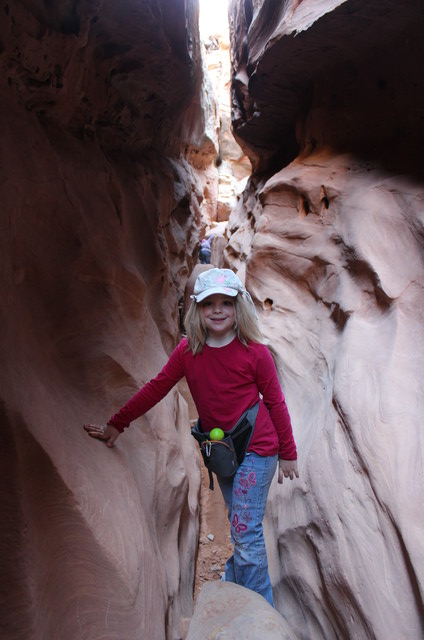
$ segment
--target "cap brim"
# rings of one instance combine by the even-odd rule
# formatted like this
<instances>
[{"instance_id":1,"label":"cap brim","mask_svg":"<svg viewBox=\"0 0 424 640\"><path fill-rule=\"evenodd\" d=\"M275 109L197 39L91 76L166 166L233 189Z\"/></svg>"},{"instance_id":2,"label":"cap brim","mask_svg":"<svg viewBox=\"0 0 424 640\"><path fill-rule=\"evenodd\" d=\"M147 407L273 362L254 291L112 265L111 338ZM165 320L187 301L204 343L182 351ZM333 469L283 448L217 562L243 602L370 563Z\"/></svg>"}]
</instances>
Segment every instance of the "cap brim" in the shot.
<instances>
[{"instance_id":1,"label":"cap brim","mask_svg":"<svg viewBox=\"0 0 424 640\"><path fill-rule=\"evenodd\" d=\"M213 287L209 288L194 296L196 303L198 303L211 296L217 294L221 294L233 297L237 297L238 291L232 288L227 287L223 286L219 286L217 287Z\"/></svg>"}]
</instances>

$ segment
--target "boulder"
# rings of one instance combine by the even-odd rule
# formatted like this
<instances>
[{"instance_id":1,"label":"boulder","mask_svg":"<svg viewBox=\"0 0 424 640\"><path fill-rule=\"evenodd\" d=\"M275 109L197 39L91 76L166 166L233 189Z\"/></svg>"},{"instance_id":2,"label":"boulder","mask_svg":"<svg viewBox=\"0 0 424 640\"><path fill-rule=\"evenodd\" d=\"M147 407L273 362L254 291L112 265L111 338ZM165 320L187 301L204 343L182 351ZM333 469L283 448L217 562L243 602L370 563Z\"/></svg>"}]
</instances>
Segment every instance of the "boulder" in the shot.
<instances>
[{"instance_id":1,"label":"boulder","mask_svg":"<svg viewBox=\"0 0 424 640\"><path fill-rule=\"evenodd\" d=\"M193 617L189 626L187 640L253 640L296 640L298 636L296 636L282 616L259 594L235 584L216 581L207 584L203 587L198 598Z\"/></svg>"}]
</instances>

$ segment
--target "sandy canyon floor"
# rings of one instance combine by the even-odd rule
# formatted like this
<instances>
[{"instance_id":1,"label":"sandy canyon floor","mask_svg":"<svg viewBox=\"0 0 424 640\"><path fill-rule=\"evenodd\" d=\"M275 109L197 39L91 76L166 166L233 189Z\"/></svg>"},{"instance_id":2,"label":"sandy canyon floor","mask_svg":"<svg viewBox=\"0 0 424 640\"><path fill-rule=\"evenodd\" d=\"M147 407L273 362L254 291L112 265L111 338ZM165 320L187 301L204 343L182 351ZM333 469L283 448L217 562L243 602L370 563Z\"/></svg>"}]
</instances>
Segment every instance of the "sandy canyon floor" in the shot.
<instances>
[{"instance_id":1,"label":"sandy canyon floor","mask_svg":"<svg viewBox=\"0 0 424 640\"><path fill-rule=\"evenodd\" d=\"M209 490L209 477L207 471L202 464L202 482L200 512L201 510L200 525L199 546L196 567L194 590L194 596L195 602L204 583L220 579L225 569L225 562L232 553L232 546L230 538L230 528L222 495L216 482L214 491Z\"/></svg>"}]
</instances>

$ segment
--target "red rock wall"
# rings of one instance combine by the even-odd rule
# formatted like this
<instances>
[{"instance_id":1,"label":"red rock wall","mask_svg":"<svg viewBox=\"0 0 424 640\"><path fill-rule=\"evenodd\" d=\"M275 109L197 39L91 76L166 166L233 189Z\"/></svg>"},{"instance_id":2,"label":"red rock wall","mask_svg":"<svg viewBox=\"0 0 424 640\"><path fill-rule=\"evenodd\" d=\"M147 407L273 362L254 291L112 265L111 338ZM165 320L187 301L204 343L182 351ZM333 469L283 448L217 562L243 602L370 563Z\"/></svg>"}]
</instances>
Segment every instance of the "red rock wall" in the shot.
<instances>
[{"instance_id":1,"label":"red rock wall","mask_svg":"<svg viewBox=\"0 0 424 640\"><path fill-rule=\"evenodd\" d=\"M424 83L422 73L424 16L421 2L304 2L231 2L234 130L256 169L230 221L231 234L226 253L227 264L240 270L261 310L261 321L275 355L292 417L299 450L301 480L272 488L266 525L271 575L275 587L276 605L299 638L330 640L343 638L416 639L423 636L424 556L422 550L424 470L422 442L424 336L423 323L423 237L424 167L422 159Z\"/></svg>"},{"instance_id":2,"label":"red rock wall","mask_svg":"<svg viewBox=\"0 0 424 640\"><path fill-rule=\"evenodd\" d=\"M82 431L83 422L104 422L132 392L156 373L179 338L178 304L193 263L192 255L200 234L199 204L203 197L196 172L185 158L192 154L214 154L204 136L196 2L131 2L19 2L13 0L0 6L0 135L1 196L0 237L2 261L0 335L2 515L0 528L2 577L1 622L3 638L66 639L103 637L123 639L181 637L181 619L191 614L194 559L197 544L199 469L193 463L194 446L189 435L187 405L177 390L122 437L114 451L91 439Z\"/></svg>"}]
</instances>

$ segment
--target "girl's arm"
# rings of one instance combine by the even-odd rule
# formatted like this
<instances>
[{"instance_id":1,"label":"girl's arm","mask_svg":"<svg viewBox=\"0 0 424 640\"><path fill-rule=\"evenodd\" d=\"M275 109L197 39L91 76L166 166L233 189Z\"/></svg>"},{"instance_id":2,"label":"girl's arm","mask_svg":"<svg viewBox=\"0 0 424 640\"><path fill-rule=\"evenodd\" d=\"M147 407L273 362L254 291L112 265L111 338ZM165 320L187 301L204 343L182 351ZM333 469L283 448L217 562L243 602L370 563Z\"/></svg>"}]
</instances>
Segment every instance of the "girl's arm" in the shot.
<instances>
[{"instance_id":1,"label":"girl's arm","mask_svg":"<svg viewBox=\"0 0 424 640\"><path fill-rule=\"evenodd\" d=\"M92 437L106 441L108 446L112 447L114 443L122 431L129 426L132 421L143 415L165 397L171 389L184 375L184 369L182 355L183 351L186 347L186 342L184 339L176 348L171 355L167 363L158 375L139 390L115 415L111 417L106 426L98 425L84 425L84 429Z\"/></svg>"}]
</instances>

